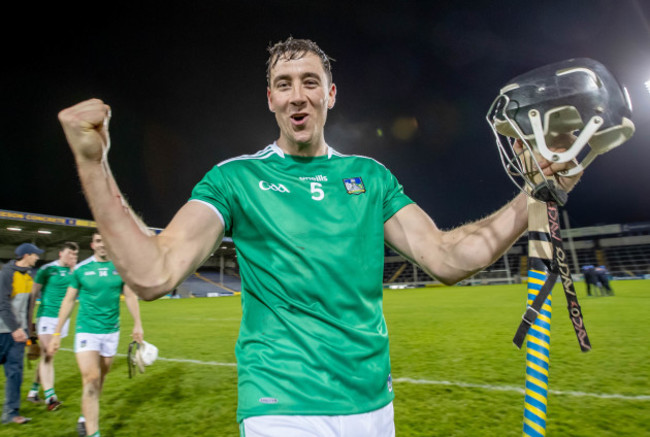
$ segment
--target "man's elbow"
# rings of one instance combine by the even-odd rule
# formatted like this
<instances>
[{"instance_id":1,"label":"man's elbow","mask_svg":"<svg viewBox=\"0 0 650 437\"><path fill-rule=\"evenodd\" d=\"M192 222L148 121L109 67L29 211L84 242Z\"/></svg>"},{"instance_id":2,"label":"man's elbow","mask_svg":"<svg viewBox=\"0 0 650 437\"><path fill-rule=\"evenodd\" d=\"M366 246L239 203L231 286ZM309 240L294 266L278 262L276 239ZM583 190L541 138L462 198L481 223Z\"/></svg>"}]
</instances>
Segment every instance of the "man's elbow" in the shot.
<instances>
[{"instance_id":1,"label":"man's elbow","mask_svg":"<svg viewBox=\"0 0 650 437\"><path fill-rule=\"evenodd\" d=\"M145 301L152 301L157 299L169 293L174 288L164 284L147 284L129 283L128 285L139 298Z\"/></svg>"}]
</instances>

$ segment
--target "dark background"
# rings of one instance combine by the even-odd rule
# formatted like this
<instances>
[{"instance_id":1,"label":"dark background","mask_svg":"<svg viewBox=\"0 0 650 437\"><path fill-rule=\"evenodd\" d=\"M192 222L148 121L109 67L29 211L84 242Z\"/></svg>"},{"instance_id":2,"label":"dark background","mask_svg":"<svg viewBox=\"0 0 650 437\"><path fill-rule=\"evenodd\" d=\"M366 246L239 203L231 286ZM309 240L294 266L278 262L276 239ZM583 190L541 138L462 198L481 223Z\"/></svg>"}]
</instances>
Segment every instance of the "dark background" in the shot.
<instances>
[{"instance_id":1,"label":"dark background","mask_svg":"<svg viewBox=\"0 0 650 437\"><path fill-rule=\"evenodd\" d=\"M629 91L634 108L633 119L637 129L633 139L595 161L571 195L567 207L572 227L650 221L648 151L650 96L643 83L650 79L650 2L630 0L431 2L418 1L362 2L242 1L238 2L112 3L15 6L16 13L4 13L1 148L0 171L1 209L91 219L57 116L61 109L91 97L99 97L112 106L110 163L119 185L133 207L151 227L164 227L205 172L222 159L259 150L276 139L279 131L266 103L265 65L268 45L290 36L313 39L334 59L333 72L338 89L337 101L326 126L326 142L342 153L370 155L390 168L410 194L444 229L477 219L497 209L518 192L502 168L486 114L500 87L517 75L546 64L574 57L590 57L604 63Z\"/></svg>"}]
</instances>

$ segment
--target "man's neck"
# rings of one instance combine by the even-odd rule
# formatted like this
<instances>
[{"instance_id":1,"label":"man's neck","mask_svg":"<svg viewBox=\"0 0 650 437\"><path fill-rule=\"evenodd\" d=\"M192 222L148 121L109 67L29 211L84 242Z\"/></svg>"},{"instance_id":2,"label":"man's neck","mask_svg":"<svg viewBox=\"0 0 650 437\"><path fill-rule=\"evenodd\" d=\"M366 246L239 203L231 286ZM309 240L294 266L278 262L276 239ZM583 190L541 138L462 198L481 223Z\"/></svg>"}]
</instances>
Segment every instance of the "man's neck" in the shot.
<instances>
[{"instance_id":1,"label":"man's neck","mask_svg":"<svg viewBox=\"0 0 650 437\"><path fill-rule=\"evenodd\" d=\"M277 146L286 154L294 156L309 157L323 156L327 154L328 146L324 141L324 140L317 143L296 143L287 141L281 138L276 141Z\"/></svg>"},{"instance_id":2,"label":"man's neck","mask_svg":"<svg viewBox=\"0 0 650 437\"><path fill-rule=\"evenodd\" d=\"M15 263L16 266L21 267L30 267L27 261L28 260L22 259L21 260L17 260Z\"/></svg>"}]
</instances>

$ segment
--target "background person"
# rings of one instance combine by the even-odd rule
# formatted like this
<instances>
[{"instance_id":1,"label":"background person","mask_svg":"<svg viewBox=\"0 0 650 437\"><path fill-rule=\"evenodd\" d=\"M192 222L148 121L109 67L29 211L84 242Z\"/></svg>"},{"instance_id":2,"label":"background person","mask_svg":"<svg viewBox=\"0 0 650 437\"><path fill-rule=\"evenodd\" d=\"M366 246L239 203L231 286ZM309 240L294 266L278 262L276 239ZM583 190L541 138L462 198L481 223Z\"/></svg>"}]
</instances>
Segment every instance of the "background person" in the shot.
<instances>
[{"instance_id":1,"label":"background person","mask_svg":"<svg viewBox=\"0 0 650 437\"><path fill-rule=\"evenodd\" d=\"M593 286L596 290L600 291L601 296L603 294L602 292L601 285L599 281L598 275L594 266L592 265L583 266L583 273L585 281L587 294L588 296L592 296L592 292L591 287Z\"/></svg>"},{"instance_id":2,"label":"background person","mask_svg":"<svg viewBox=\"0 0 650 437\"><path fill-rule=\"evenodd\" d=\"M607 268L603 265L602 265L595 268L595 274L600 284L602 284L601 294L610 296L615 295L610 284L609 275Z\"/></svg>"},{"instance_id":3,"label":"background person","mask_svg":"<svg viewBox=\"0 0 650 437\"><path fill-rule=\"evenodd\" d=\"M28 327L28 308L33 279L29 272L35 265L43 251L33 244L23 243L15 249L16 259L5 264L0 272L0 362L3 366L6 378L5 395L5 401L2 413L2 423L8 423L25 424L32 419L20 415L20 393L22 382L25 345L29 336Z\"/></svg>"},{"instance_id":4,"label":"background person","mask_svg":"<svg viewBox=\"0 0 650 437\"><path fill-rule=\"evenodd\" d=\"M94 255L78 264L75 268L65 297L60 308L56 330L53 334L48 350L48 355L54 355L60 346L61 332L71 313L78 296L80 305L76 320L74 349L81 374L83 387L81 403L82 414L77 425L77 430L80 436L99 436L99 400L106 376L110 370L119 342L119 329L120 295L124 294L126 305L134 321L132 336L134 340L141 343L144 339L137 296L124 283L109 258L100 233L94 233L91 244Z\"/></svg>"},{"instance_id":5,"label":"background person","mask_svg":"<svg viewBox=\"0 0 650 437\"><path fill-rule=\"evenodd\" d=\"M58 315L61 304L65 296L72 276L73 268L77 262L79 247L76 242L64 242L60 249L58 259L42 266L36 274L31 293L29 319L31 321L36 300L40 293L41 301L37 313L37 323L31 332L36 332L41 346L41 358L36 369L34 381L26 399L34 403L40 403L39 388L42 383L47 409L51 411L58 409L61 404L54 390L54 384L55 374L53 356L47 355L47 348L54 332L57 332ZM69 322L67 320L59 332L62 339L68 335Z\"/></svg>"}]
</instances>

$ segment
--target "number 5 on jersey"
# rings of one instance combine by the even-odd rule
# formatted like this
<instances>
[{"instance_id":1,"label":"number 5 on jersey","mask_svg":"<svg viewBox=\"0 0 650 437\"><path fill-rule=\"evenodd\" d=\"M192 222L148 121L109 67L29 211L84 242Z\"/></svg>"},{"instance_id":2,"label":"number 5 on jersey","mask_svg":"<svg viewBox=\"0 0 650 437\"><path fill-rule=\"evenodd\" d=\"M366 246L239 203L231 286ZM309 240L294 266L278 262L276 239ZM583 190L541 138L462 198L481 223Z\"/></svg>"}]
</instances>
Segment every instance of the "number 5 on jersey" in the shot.
<instances>
[{"instance_id":1,"label":"number 5 on jersey","mask_svg":"<svg viewBox=\"0 0 650 437\"><path fill-rule=\"evenodd\" d=\"M324 197L324 192L322 188L322 184L317 182L311 182L311 187L312 199L318 201L322 200Z\"/></svg>"}]
</instances>

